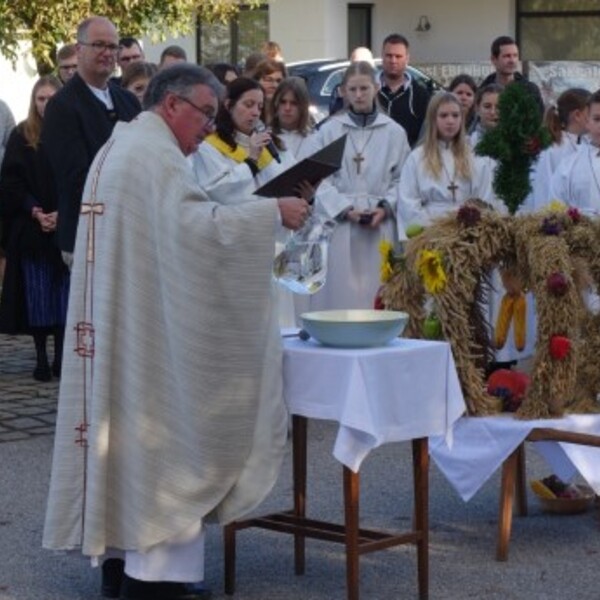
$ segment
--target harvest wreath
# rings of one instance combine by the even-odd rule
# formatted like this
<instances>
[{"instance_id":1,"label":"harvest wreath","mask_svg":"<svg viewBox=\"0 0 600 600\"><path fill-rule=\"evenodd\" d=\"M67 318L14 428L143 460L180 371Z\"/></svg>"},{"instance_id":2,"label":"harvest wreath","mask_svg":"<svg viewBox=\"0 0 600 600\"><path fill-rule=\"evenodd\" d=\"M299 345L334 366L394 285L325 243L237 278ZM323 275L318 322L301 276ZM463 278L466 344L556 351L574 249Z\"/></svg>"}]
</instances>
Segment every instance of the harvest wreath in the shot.
<instances>
[{"instance_id":1,"label":"harvest wreath","mask_svg":"<svg viewBox=\"0 0 600 600\"><path fill-rule=\"evenodd\" d=\"M534 294L537 310L537 341L529 388L517 413L522 418L556 417L568 412L598 412L596 398L600 391L600 316L594 305L600 282L600 224L561 203L552 203L547 210L530 215L516 216L502 215L488 208L481 201L475 200L435 221L420 234L407 242L402 260L390 260L386 272L388 279L380 291L384 308L407 311L411 317L404 336L425 338L427 320L432 313L439 322L442 335L451 345L469 413L473 415L493 414L502 411L501 403L486 391L485 373L487 362L493 351L485 303L485 290L491 269L511 263L524 287Z\"/></svg>"}]
</instances>

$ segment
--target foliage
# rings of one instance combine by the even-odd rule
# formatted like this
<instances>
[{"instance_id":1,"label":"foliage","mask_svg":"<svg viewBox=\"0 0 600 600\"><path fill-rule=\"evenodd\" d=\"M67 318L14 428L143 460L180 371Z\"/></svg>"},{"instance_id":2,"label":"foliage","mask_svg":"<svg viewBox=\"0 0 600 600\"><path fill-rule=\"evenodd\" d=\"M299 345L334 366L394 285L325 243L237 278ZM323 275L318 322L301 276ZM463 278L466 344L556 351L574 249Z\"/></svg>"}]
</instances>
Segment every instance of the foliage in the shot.
<instances>
[{"instance_id":1,"label":"foliage","mask_svg":"<svg viewBox=\"0 0 600 600\"><path fill-rule=\"evenodd\" d=\"M113 21L121 35L137 37L147 36L156 41L171 36L190 34L195 26L195 15L206 22L227 21L235 17L240 8L241 0L0 0L0 53L14 62L17 57L19 42L30 41L32 45L32 52L41 74L51 71L54 67L56 45L75 41L76 29L79 22L93 14L105 16ZM256 7L260 4L260 0L245 0L244 4Z\"/></svg>"},{"instance_id":2,"label":"foliage","mask_svg":"<svg viewBox=\"0 0 600 600\"><path fill-rule=\"evenodd\" d=\"M487 131L475 148L477 154L494 158L497 162L493 183L495 192L508 208L511 214L515 213L531 191L529 176L534 162L541 151L550 145L551 141L550 131L541 123L542 118L537 102L526 86L520 83L514 83L507 86L500 95L498 104L499 118L498 124L494 129Z\"/></svg>"}]
</instances>

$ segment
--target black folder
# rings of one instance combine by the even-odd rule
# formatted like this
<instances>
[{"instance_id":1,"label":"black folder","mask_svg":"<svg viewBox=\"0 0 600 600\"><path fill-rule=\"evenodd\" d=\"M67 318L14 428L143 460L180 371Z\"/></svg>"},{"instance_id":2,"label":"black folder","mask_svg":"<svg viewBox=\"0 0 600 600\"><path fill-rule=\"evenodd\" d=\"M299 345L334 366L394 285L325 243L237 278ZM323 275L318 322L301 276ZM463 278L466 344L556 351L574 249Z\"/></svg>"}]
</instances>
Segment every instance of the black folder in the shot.
<instances>
[{"instance_id":1,"label":"black folder","mask_svg":"<svg viewBox=\"0 0 600 600\"><path fill-rule=\"evenodd\" d=\"M347 136L345 134L339 138L308 157L304 159L272 179L253 193L265 197L280 197L297 195L296 188L300 182L307 181L313 186L340 169Z\"/></svg>"}]
</instances>

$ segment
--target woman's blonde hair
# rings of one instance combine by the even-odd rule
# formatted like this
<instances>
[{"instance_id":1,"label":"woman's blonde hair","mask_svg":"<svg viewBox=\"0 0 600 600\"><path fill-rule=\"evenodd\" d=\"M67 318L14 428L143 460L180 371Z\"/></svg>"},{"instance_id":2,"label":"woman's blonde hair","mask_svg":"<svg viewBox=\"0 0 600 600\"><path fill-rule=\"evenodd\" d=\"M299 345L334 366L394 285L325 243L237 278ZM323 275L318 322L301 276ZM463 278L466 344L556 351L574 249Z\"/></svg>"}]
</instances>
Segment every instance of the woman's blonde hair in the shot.
<instances>
[{"instance_id":1,"label":"woman's blonde hair","mask_svg":"<svg viewBox=\"0 0 600 600\"><path fill-rule=\"evenodd\" d=\"M445 104L454 104L458 108L461 119L461 126L458 133L450 142L450 147L455 161L456 175L467 180L472 179L472 163L470 147L466 137L462 107L457 97L452 92L439 92L430 99L425 120L425 133L423 143L425 169L435 178L439 179L442 173L443 167L439 144L439 135L437 127L437 115L441 106Z\"/></svg>"},{"instance_id":2,"label":"woman's blonde hair","mask_svg":"<svg viewBox=\"0 0 600 600\"><path fill-rule=\"evenodd\" d=\"M53 75L46 75L39 78L34 85L31 94L28 115L22 126L22 133L28 145L37 150L40 139L42 124L42 119L37 110L35 99L37 93L40 88L47 86L53 87L57 91L63 86L58 78Z\"/></svg>"}]
</instances>

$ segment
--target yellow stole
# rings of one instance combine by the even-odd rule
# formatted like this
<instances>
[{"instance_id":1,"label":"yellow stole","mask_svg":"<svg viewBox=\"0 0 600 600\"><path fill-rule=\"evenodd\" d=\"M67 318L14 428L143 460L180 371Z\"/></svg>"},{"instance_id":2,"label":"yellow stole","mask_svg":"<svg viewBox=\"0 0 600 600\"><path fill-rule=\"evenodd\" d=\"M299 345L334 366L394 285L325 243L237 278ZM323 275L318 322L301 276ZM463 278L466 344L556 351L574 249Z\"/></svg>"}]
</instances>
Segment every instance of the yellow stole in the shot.
<instances>
[{"instance_id":1,"label":"yellow stole","mask_svg":"<svg viewBox=\"0 0 600 600\"><path fill-rule=\"evenodd\" d=\"M210 144L221 153L239 163L244 162L249 156L248 151L240 145L238 144L234 150L215 133L213 133L206 137L204 141ZM271 163L273 159L272 155L264 147L259 156L257 163L259 170L263 169Z\"/></svg>"}]
</instances>

